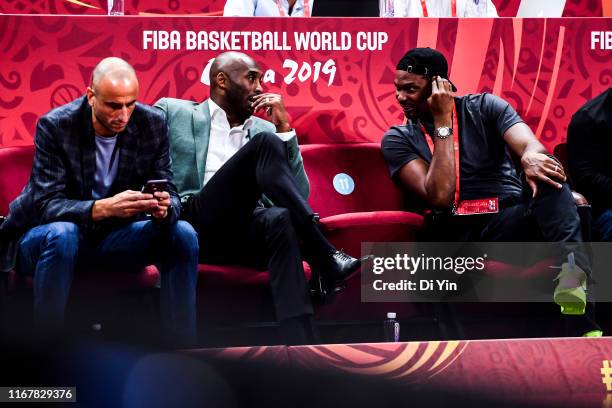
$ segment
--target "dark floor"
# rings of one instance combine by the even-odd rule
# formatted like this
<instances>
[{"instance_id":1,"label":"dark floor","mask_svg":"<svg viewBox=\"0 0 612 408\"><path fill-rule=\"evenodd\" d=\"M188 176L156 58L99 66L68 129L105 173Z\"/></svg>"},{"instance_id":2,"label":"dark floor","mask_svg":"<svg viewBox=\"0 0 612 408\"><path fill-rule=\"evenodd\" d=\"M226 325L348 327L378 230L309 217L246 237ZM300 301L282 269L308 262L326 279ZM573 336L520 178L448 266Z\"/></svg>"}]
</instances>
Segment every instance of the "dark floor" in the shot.
<instances>
[{"instance_id":1,"label":"dark floor","mask_svg":"<svg viewBox=\"0 0 612 408\"><path fill-rule=\"evenodd\" d=\"M439 304L428 304L428 312L408 318L399 314L401 341L418 341L435 340L548 337L576 336L581 334L568 332L567 323L560 314L557 306L553 304L490 303L470 304ZM139 292L116 297L99 299L88 297L72 300L69 306L66 335L131 344L157 344L159 340L158 303L157 293ZM235 318L231 316L215 321L200 315L200 347L218 347L280 344L274 321L242 321L239 313ZM358 343L383 341L382 324L386 314L382 312L378 318L369 317L365 319L355 316L351 318L333 319L328 312L323 319L317 320L321 343ZM31 292L3 294L0 306L0 336L5 339L28 337L31 333ZM597 304L596 319L606 334L612 333L612 303Z\"/></svg>"}]
</instances>

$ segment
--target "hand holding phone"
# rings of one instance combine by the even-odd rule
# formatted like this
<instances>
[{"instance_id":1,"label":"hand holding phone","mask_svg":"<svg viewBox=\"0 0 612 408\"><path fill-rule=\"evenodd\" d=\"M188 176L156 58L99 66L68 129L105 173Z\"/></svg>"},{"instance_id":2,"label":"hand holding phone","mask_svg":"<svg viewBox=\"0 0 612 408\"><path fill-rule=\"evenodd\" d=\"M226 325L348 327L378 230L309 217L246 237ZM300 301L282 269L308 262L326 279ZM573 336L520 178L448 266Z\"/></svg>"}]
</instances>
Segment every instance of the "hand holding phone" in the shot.
<instances>
[{"instance_id":1,"label":"hand holding phone","mask_svg":"<svg viewBox=\"0 0 612 408\"><path fill-rule=\"evenodd\" d=\"M151 194L158 200L158 207L150 211L151 216L157 219L164 219L167 215L168 209L171 203L169 193L167 192L168 186L168 181L165 179L158 180L150 180L144 185L142 189L142 193Z\"/></svg>"},{"instance_id":2,"label":"hand holding phone","mask_svg":"<svg viewBox=\"0 0 612 408\"><path fill-rule=\"evenodd\" d=\"M165 179L159 179L157 180L151 180L147 181L145 185L142 187L141 192L146 194L150 194L154 195L155 192L162 192L167 191L168 185L168 181Z\"/></svg>"}]
</instances>

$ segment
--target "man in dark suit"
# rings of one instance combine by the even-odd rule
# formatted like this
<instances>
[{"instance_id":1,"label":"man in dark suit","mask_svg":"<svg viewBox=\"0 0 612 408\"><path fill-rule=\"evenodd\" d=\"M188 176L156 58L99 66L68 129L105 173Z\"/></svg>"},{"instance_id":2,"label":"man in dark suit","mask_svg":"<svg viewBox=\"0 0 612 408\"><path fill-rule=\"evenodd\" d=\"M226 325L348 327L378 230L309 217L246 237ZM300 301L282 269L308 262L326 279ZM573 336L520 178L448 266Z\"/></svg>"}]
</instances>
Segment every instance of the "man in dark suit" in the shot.
<instances>
[{"instance_id":1,"label":"man in dark suit","mask_svg":"<svg viewBox=\"0 0 612 408\"><path fill-rule=\"evenodd\" d=\"M313 281L318 291L334 291L342 281L358 269L360 261L337 250L328 242L316 226L314 213L306 201L309 189L295 132L291 125L280 94L264 93L261 86L262 72L253 59L242 53L226 52L216 58L210 69L211 97L201 103L168 98L161 99L156 105L165 112L169 123L172 160L183 205L182 218L190 222L199 233L203 261L210 263L236 263L268 269L277 317L284 342L288 344L310 343L315 341L311 304L302 266L302 251L313 268ZM265 112L269 121L253 116L258 111ZM300 249L300 239L304 244Z\"/></svg>"},{"instance_id":2,"label":"man in dark suit","mask_svg":"<svg viewBox=\"0 0 612 408\"><path fill-rule=\"evenodd\" d=\"M35 155L30 179L20 196L11 203L9 215L0 230L5 238L10 237L19 245L10 245L14 253L4 257L16 265L17 273L34 275L34 321L40 329L55 330L61 327L74 271L77 264L105 265L111 268L140 267L157 262L161 265L161 300L162 324L171 341L182 344L195 343L195 294L197 275L198 242L196 233L188 223L179 220L180 204L171 172L166 120L158 111L137 103L138 83L134 70L128 63L118 58L106 58L95 67L86 96L53 110L39 119L35 139ZM155 179L167 179L167 190L147 194L139 192L146 181ZM4 265L4 271L13 265Z\"/></svg>"}]
</instances>

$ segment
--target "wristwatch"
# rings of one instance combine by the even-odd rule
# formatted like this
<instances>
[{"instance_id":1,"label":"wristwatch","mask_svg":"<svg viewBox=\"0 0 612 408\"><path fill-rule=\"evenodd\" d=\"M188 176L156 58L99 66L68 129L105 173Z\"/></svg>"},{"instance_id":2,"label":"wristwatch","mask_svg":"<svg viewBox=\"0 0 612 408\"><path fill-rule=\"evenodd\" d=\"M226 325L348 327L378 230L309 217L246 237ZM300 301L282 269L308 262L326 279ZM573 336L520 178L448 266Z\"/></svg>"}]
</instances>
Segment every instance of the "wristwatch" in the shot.
<instances>
[{"instance_id":1,"label":"wristwatch","mask_svg":"<svg viewBox=\"0 0 612 408\"><path fill-rule=\"evenodd\" d=\"M444 127L440 127L436 128L434 135L439 138L442 139L446 139L451 136L453 133L453 129L447 126L442 126Z\"/></svg>"}]
</instances>

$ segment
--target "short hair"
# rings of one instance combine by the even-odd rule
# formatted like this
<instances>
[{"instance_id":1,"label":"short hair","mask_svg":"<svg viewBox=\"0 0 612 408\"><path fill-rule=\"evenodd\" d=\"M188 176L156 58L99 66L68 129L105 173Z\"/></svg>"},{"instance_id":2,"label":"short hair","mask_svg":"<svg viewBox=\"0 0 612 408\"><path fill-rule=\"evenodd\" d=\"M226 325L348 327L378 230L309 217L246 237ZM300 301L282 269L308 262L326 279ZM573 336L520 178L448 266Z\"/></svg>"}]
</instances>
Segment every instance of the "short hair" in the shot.
<instances>
[{"instance_id":1,"label":"short hair","mask_svg":"<svg viewBox=\"0 0 612 408\"><path fill-rule=\"evenodd\" d=\"M136 77L136 73L133 67L126 61L117 57L109 57L102 60L97 64L92 73L90 85L93 89L102 79L111 74L119 78L125 78Z\"/></svg>"}]
</instances>

